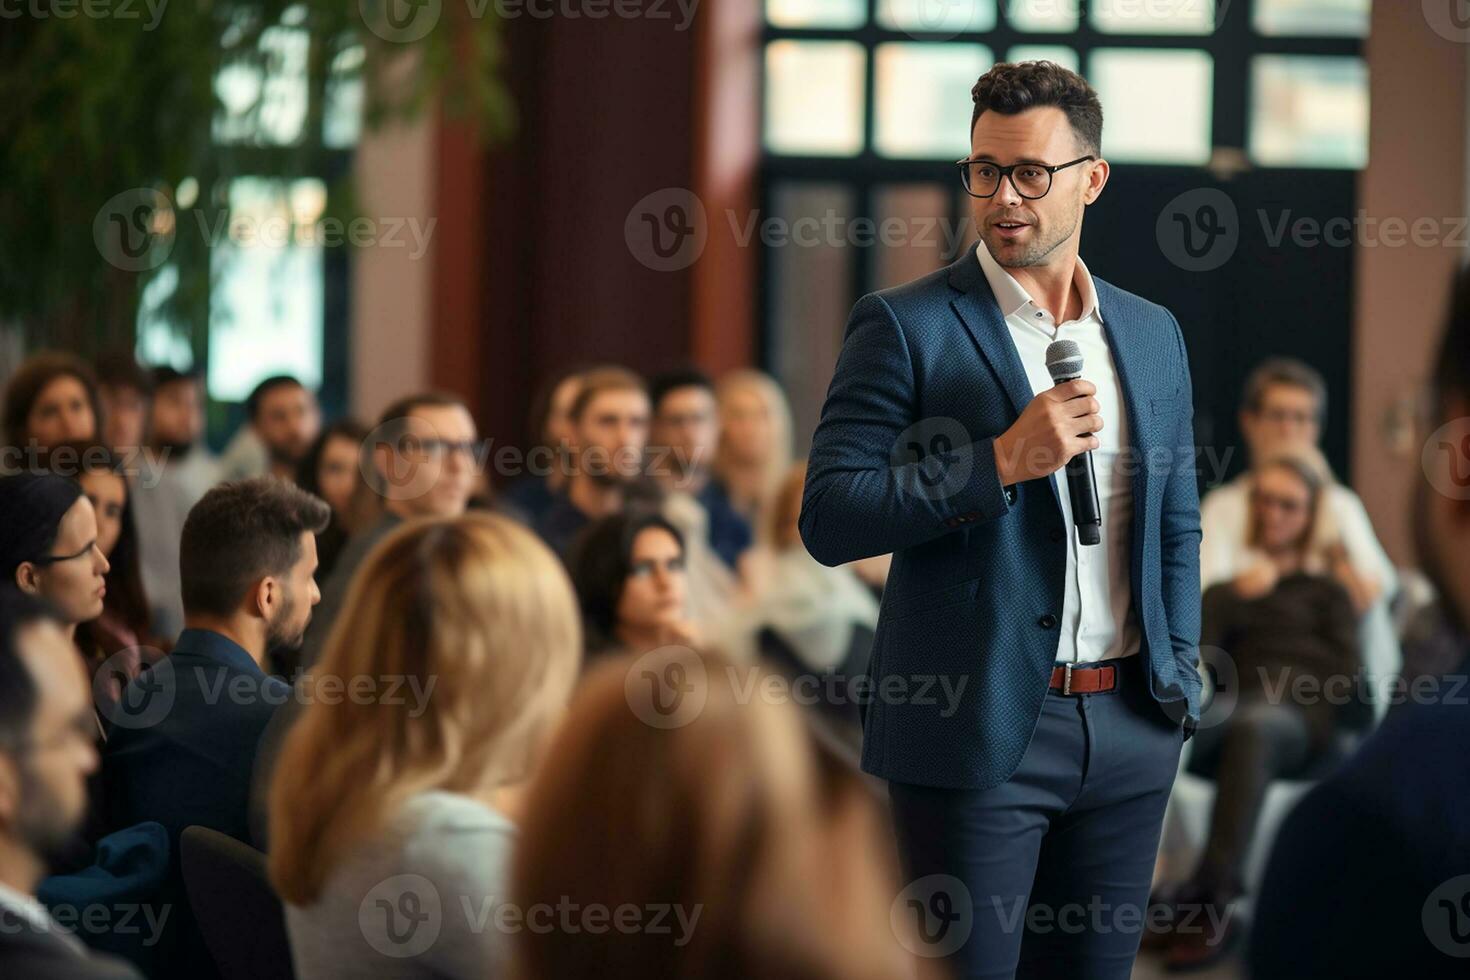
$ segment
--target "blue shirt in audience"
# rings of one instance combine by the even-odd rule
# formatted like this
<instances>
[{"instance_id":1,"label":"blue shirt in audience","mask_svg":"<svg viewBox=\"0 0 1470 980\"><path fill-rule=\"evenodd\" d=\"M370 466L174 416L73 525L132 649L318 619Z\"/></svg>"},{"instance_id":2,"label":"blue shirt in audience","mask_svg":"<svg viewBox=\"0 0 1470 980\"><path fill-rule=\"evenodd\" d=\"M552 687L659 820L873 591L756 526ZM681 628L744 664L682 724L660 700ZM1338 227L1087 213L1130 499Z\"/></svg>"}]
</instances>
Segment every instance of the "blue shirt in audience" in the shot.
<instances>
[{"instance_id":1,"label":"blue shirt in audience","mask_svg":"<svg viewBox=\"0 0 1470 980\"><path fill-rule=\"evenodd\" d=\"M569 557L569 551L578 534L591 520L572 503L567 494L561 493L555 496L551 505L533 527L553 551L565 560Z\"/></svg>"},{"instance_id":2,"label":"blue shirt in audience","mask_svg":"<svg viewBox=\"0 0 1470 980\"><path fill-rule=\"evenodd\" d=\"M752 530L750 524L733 506L723 482L712 478L696 498L705 509L708 516L708 537L711 548L731 569L735 568L739 556L752 545Z\"/></svg>"}]
</instances>

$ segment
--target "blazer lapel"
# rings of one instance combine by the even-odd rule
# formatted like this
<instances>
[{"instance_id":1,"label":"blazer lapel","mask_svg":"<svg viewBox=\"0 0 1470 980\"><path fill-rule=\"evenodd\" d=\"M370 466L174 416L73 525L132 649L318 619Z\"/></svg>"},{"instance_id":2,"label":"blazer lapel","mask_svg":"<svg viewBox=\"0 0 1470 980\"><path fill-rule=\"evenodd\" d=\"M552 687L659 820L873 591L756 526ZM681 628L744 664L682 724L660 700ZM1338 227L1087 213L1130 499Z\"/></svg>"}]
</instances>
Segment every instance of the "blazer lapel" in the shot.
<instances>
[{"instance_id":1,"label":"blazer lapel","mask_svg":"<svg viewBox=\"0 0 1470 980\"><path fill-rule=\"evenodd\" d=\"M1035 395L994 295L971 248L963 251L960 257L950 268L950 285L961 292L951 303L970 335L981 355L1001 384L1018 416ZM1060 501L1056 478L1048 477L1046 482L1059 509Z\"/></svg>"}]
</instances>

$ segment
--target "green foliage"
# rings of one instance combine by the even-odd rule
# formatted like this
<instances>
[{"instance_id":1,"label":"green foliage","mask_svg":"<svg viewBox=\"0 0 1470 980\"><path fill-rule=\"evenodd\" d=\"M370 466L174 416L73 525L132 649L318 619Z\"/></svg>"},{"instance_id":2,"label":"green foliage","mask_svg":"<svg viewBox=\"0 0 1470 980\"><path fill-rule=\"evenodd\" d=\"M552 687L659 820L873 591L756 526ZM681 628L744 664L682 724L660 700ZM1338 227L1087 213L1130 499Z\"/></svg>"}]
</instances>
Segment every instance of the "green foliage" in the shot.
<instances>
[{"instance_id":1,"label":"green foliage","mask_svg":"<svg viewBox=\"0 0 1470 980\"><path fill-rule=\"evenodd\" d=\"M434 0L386 0L395 4L432 4L438 19L425 36L405 43L383 40L364 19L381 17L380 0L244 0L26 0L22 17L4 20L0 35L0 327L19 325L24 341L90 352L131 342L140 289L157 269L128 270L106 261L93 235L100 211L119 193L157 191L167 203L164 222L196 229L200 216L212 227L226 214L223 190L233 176L332 177L344 172L344 151L324 145L322 122L329 86L356 75L364 81L364 125L369 128L416 115L435 104L473 123L487 141L507 136L515 115L501 78L500 28L493 3L475 7ZM269 112L266 83L241 118L242 139L216 140L215 125L224 108L214 82L221 68L245 69L266 80L281 72L280 48L261 39L281 24L306 34L308 111L300 139L286 146L262 137L261 119ZM181 278L170 311L199 341L208 312L209 248L201 235L177 233L169 257ZM329 213L350 209L351 186L332 184ZM198 189L195 201L179 201L180 186Z\"/></svg>"}]
</instances>

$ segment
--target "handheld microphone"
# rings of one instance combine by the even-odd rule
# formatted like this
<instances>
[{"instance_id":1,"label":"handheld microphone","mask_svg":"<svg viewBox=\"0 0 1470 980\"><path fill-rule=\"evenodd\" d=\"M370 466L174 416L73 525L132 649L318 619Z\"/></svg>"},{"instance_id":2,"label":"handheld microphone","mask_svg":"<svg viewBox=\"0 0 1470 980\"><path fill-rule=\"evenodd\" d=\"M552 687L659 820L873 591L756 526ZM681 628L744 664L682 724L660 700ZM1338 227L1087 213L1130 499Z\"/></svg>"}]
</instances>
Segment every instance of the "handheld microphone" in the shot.
<instances>
[{"instance_id":1,"label":"handheld microphone","mask_svg":"<svg viewBox=\"0 0 1470 980\"><path fill-rule=\"evenodd\" d=\"M1073 457L1066 465L1071 510L1079 545L1095 545L1100 542L1101 514L1091 450ZM1079 345L1073 340L1057 340L1047 347L1045 356L1047 369L1056 385L1081 377L1083 360Z\"/></svg>"}]
</instances>

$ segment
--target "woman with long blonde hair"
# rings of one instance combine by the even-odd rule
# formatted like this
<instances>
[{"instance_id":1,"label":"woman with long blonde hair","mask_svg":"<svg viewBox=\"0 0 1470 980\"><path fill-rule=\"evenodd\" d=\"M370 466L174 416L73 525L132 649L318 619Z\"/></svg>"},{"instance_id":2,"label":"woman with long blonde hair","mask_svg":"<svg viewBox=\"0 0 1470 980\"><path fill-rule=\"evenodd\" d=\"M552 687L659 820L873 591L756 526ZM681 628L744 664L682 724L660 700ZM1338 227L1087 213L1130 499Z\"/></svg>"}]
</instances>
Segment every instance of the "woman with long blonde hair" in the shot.
<instances>
[{"instance_id":1,"label":"woman with long blonde hair","mask_svg":"<svg viewBox=\"0 0 1470 980\"><path fill-rule=\"evenodd\" d=\"M312 699L291 731L277 763L270 798L270 876L284 902L297 976L303 980L327 977L491 976L500 972L504 939L490 918L516 836L515 787L528 777L549 729L560 720L580 668L581 635L576 602L560 562L533 533L502 515L472 514L458 518L421 520L402 526L377 545L359 571L307 688Z\"/></svg>"},{"instance_id":2,"label":"woman with long blonde hair","mask_svg":"<svg viewBox=\"0 0 1470 980\"><path fill-rule=\"evenodd\" d=\"M515 932L517 972L521 980L722 980L760 976L764 980L884 980L906 974L905 933L889 925L897 892L885 854L875 800L853 769L816 745L791 699L771 697L766 676L721 656L673 646L604 662L589 674L528 795L524 834L515 861L512 895L527 927ZM598 914L608 928L586 928Z\"/></svg>"},{"instance_id":3,"label":"woman with long blonde hair","mask_svg":"<svg viewBox=\"0 0 1470 980\"><path fill-rule=\"evenodd\" d=\"M793 459L792 419L786 396L775 380L763 372L751 369L740 369L720 377L716 390L720 421L720 439L714 462L714 476L723 486L735 510L747 519L758 532L766 511Z\"/></svg>"}]
</instances>

